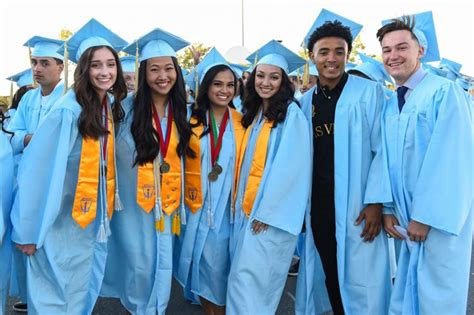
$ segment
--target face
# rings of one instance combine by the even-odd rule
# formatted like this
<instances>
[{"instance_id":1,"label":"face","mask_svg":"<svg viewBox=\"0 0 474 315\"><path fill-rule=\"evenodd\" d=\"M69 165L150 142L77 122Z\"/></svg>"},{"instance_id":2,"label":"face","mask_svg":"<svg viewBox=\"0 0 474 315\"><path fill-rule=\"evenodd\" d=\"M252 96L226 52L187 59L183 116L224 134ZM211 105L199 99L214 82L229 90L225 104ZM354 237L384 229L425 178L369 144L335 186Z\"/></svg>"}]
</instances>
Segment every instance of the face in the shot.
<instances>
[{"instance_id":1,"label":"face","mask_svg":"<svg viewBox=\"0 0 474 315\"><path fill-rule=\"evenodd\" d=\"M223 70L225 71L218 72L212 81L209 87L207 92L209 100L212 106L219 106L226 107L231 102L234 97L235 93L234 76L230 70Z\"/></svg>"},{"instance_id":2,"label":"face","mask_svg":"<svg viewBox=\"0 0 474 315\"><path fill-rule=\"evenodd\" d=\"M146 79L149 86L153 94L157 94L163 96L167 96L175 83L177 78L177 72L174 65L171 57L155 57L147 60L146 73Z\"/></svg>"},{"instance_id":3,"label":"face","mask_svg":"<svg viewBox=\"0 0 474 315\"><path fill-rule=\"evenodd\" d=\"M321 84L326 85L332 85L337 84L343 75L345 70L345 65L349 57L348 44L343 38L337 37L324 37L316 42L313 48L313 52L310 53L310 57L315 64L318 71Z\"/></svg>"},{"instance_id":4,"label":"face","mask_svg":"<svg viewBox=\"0 0 474 315\"><path fill-rule=\"evenodd\" d=\"M117 77L117 63L114 56L111 51L107 48L103 47L104 48L97 49L93 54L89 70L89 78L91 83L93 87L99 95L99 96L104 97L106 92L111 89L115 82Z\"/></svg>"},{"instance_id":5,"label":"face","mask_svg":"<svg viewBox=\"0 0 474 315\"><path fill-rule=\"evenodd\" d=\"M410 77L419 67L420 63L420 59L423 55L424 51L423 47L420 47L417 41L413 38L411 33L407 30L398 30L386 34L383 38L381 43L382 49L382 55L384 66L387 72L395 79L398 84L402 84L407 81Z\"/></svg>"},{"instance_id":6,"label":"face","mask_svg":"<svg viewBox=\"0 0 474 315\"><path fill-rule=\"evenodd\" d=\"M133 72L123 72L123 76L127 87L128 92L133 92L135 87L135 73Z\"/></svg>"},{"instance_id":7,"label":"face","mask_svg":"<svg viewBox=\"0 0 474 315\"><path fill-rule=\"evenodd\" d=\"M48 87L56 85L59 82L61 73L63 70L63 64L58 64L54 58L48 57L31 57L31 63L34 79L41 87Z\"/></svg>"},{"instance_id":8,"label":"face","mask_svg":"<svg viewBox=\"0 0 474 315\"><path fill-rule=\"evenodd\" d=\"M290 81L293 86L295 90L295 91L299 89L299 82L298 77L294 76L289 76Z\"/></svg>"},{"instance_id":9,"label":"face","mask_svg":"<svg viewBox=\"0 0 474 315\"><path fill-rule=\"evenodd\" d=\"M281 86L282 82L282 68L272 65L261 64L257 66L255 78L255 89L257 93L263 100L267 100L274 96L279 90Z\"/></svg>"},{"instance_id":10,"label":"face","mask_svg":"<svg viewBox=\"0 0 474 315\"><path fill-rule=\"evenodd\" d=\"M245 71L242 73L242 78L241 76L244 85L245 85L247 81L250 74L249 72Z\"/></svg>"},{"instance_id":11,"label":"face","mask_svg":"<svg viewBox=\"0 0 474 315\"><path fill-rule=\"evenodd\" d=\"M308 80L308 84L302 86L301 91L303 93L304 93L310 89L315 85L316 85L317 81L317 77L312 75L310 75Z\"/></svg>"}]
</instances>

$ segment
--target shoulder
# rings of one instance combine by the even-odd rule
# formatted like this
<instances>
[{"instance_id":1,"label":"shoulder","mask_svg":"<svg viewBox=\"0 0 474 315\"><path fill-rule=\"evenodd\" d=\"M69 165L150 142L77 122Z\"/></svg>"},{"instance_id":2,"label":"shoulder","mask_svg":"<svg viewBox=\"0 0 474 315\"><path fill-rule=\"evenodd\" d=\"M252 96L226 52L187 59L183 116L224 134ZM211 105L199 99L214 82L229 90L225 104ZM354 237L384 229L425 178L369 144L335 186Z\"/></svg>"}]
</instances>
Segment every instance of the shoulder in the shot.
<instances>
[{"instance_id":1,"label":"shoulder","mask_svg":"<svg viewBox=\"0 0 474 315\"><path fill-rule=\"evenodd\" d=\"M80 113L81 113L82 109L81 105L77 102L75 93L71 88L66 94L59 98L56 104L53 108L50 113L52 114L55 113L56 115L62 113L66 112L70 112L73 116L78 117L79 117Z\"/></svg>"}]
</instances>

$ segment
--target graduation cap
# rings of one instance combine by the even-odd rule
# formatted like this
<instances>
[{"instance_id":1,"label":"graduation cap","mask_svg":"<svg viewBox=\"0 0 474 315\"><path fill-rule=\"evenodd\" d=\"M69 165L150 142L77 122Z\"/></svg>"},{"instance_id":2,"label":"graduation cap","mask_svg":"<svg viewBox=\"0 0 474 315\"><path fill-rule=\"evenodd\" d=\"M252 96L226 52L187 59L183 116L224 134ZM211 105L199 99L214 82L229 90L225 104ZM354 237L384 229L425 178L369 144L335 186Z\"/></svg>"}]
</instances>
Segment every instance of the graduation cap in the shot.
<instances>
[{"instance_id":1,"label":"graduation cap","mask_svg":"<svg viewBox=\"0 0 474 315\"><path fill-rule=\"evenodd\" d=\"M237 76L239 78L241 78L243 74L243 72L249 72L249 69L250 65L244 65L231 63L230 65L232 68L234 72Z\"/></svg>"},{"instance_id":2,"label":"graduation cap","mask_svg":"<svg viewBox=\"0 0 474 315\"><path fill-rule=\"evenodd\" d=\"M366 55L362 53L359 53L359 56L362 62L363 63L355 67L351 70L359 71L367 76L372 80L380 83L385 86L387 84L384 82L389 82L393 84L393 80L384 68L383 63Z\"/></svg>"},{"instance_id":3,"label":"graduation cap","mask_svg":"<svg viewBox=\"0 0 474 315\"><path fill-rule=\"evenodd\" d=\"M424 47L424 55L421 59L422 62L426 62L437 61L440 59L440 55L438 46L436 33L434 23L432 12L428 11L429 12L424 12L413 15L415 22L415 27L413 31L414 34L417 38L420 46ZM390 24L392 20L382 20L382 25ZM400 17L396 19L400 19Z\"/></svg>"},{"instance_id":4,"label":"graduation cap","mask_svg":"<svg viewBox=\"0 0 474 315\"><path fill-rule=\"evenodd\" d=\"M31 68L29 68L25 70L7 78L7 80L14 82L17 84L18 88L29 85L33 85L34 81L33 80L33 76Z\"/></svg>"},{"instance_id":5,"label":"graduation cap","mask_svg":"<svg viewBox=\"0 0 474 315\"><path fill-rule=\"evenodd\" d=\"M120 60L123 72L135 72L135 57L133 56L124 56L126 57L121 57Z\"/></svg>"},{"instance_id":6,"label":"graduation cap","mask_svg":"<svg viewBox=\"0 0 474 315\"><path fill-rule=\"evenodd\" d=\"M196 91L198 90L198 85L197 83L201 84L203 79L205 75L209 70L215 66L220 65L224 65L228 67L232 71L236 77L238 77L233 68L217 50L216 48L212 48L204 57L196 67L191 72L191 74L186 76L185 79L186 84Z\"/></svg>"},{"instance_id":7,"label":"graduation cap","mask_svg":"<svg viewBox=\"0 0 474 315\"><path fill-rule=\"evenodd\" d=\"M80 29L71 36L64 45L60 48L58 52L64 55L67 49L69 61L70 60L77 63L81 56L88 48L100 46L107 46L112 48L117 51L120 51L123 47L127 45L127 42L93 18Z\"/></svg>"},{"instance_id":8,"label":"graduation cap","mask_svg":"<svg viewBox=\"0 0 474 315\"><path fill-rule=\"evenodd\" d=\"M38 36L34 36L27 41L24 46L30 48L30 57L49 57L58 59L63 60L63 56L57 53L57 51L65 41Z\"/></svg>"},{"instance_id":9,"label":"graduation cap","mask_svg":"<svg viewBox=\"0 0 474 315\"><path fill-rule=\"evenodd\" d=\"M363 26L363 25L357 23L344 17L332 12L325 9L322 9L320 13L304 38L304 42L305 48L308 48L309 39L316 29L323 25L327 21L333 22L336 20L340 21L343 25L350 28L351 33L354 40L360 32Z\"/></svg>"},{"instance_id":10,"label":"graduation cap","mask_svg":"<svg viewBox=\"0 0 474 315\"><path fill-rule=\"evenodd\" d=\"M345 70L348 71L356 67L358 65L356 64L351 62L347 62L345 66Z\"/></svg>"},{"instance_id":11,"label":"graduation cap","mask_svg":"<svg viewBox=\"0 0 474 315\"><path fill-rule=\"evenodd\" d=\"M276 40L272 40L263 46L246 58L246 60L250 61L255 63L255 65L266 64L277 66L281 68L285 73L290 73L304 65L306 61L290 50L277 41Z\"/></svg>"},{"instance_id":12,"label":"graduation cap","mask_svg":"<svg viewBox=\"0 0 474 315\"><path fill-rule=\"evenodd\" d=\"M156 28L124 48L123 51L132 55L137 55L138 51L139 62L156 57L163 57L167 56L172 57L176 57L176 52L190 44L190 43L179 37L163 30L159 28Z\"/></svg>"},{"instance_id":13,"label":"graduation cap","mask_svg":"<svg viewBox=\"0 0 474 315\"><path fill-rule=\"evenodd\" d=\"M440 62L438 67L443 70L445 70L447 74L446 75L445 77L451 80L455 81L457 78L461 76L460 71L462 67L462 65L446 58L442 58Z\"/></svg>"}]
</instances>

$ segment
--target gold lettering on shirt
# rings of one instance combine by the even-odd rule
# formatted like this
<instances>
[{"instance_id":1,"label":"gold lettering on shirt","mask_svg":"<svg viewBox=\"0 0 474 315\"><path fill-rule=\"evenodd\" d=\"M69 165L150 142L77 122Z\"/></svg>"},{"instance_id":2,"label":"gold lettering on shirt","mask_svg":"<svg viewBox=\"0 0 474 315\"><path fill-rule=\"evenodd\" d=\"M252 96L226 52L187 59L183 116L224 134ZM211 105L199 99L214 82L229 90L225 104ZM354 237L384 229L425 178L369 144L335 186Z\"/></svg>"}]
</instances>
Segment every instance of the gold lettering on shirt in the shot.
<instances>
[{"instance_id":1,"label":"gold lettering on shirt","mask_svg":"<svg viewBox=\"0 0 474 315\"><path fill-rule=\"evenodd\" d=\"M333 134L334 130L334 123L324 123L326 124L315 126L314 128L314 132L313 134L315 138L318 138L323 136L327 136Z\"/></svg>"}]
</instances>

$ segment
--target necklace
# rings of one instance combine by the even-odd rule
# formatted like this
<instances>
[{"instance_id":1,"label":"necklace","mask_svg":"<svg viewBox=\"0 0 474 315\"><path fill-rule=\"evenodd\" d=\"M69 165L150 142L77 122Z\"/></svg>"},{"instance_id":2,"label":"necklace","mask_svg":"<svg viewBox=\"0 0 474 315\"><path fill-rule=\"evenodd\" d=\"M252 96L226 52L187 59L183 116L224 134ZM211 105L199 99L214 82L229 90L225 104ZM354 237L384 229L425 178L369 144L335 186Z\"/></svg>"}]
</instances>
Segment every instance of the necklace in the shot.
<instances>
[{"instance_id":1,"label":"necklace","mask_svg":"<svg viewBox=\"0 0 474 315\"><path fill-rule=\"evenodd\" d=\"M324 88L322 87L318 88L321 90L326 99L331 99L331 96L328 96L325 92Z\"/></svg>"}]
</instances>

